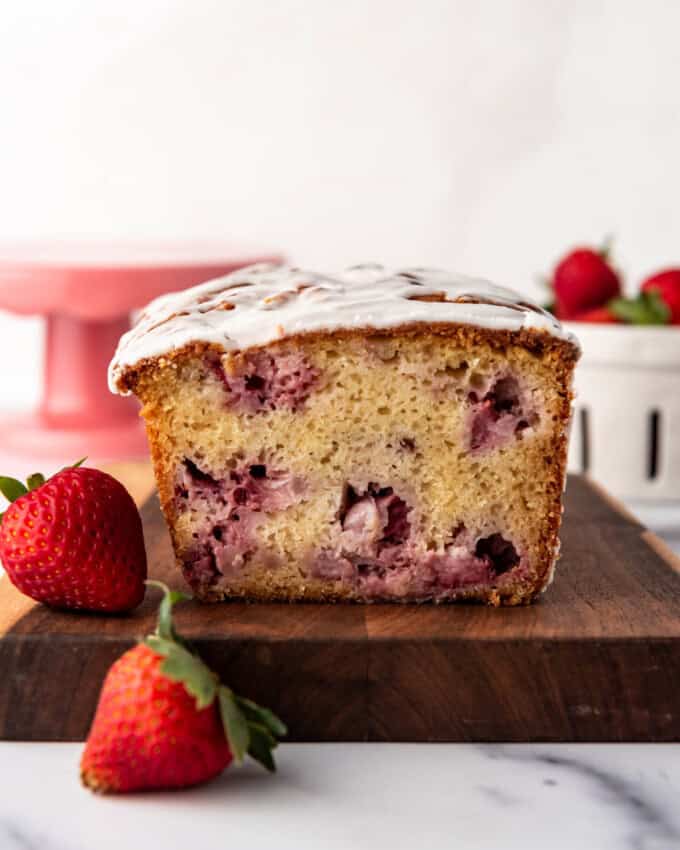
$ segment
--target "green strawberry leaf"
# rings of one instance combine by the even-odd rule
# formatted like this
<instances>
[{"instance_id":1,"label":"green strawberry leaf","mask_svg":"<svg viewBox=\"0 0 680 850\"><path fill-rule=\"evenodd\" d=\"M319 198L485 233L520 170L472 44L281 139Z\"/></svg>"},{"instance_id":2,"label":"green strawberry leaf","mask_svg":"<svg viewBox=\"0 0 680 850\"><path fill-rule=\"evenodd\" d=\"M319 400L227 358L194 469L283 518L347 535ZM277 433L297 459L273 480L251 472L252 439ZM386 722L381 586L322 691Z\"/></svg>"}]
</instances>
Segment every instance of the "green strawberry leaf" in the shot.
<instances>
[{"instance_id":1,"label":"green strawberry leaf","mask_svg":"<svg viewBox=\"0 0 680 850\"><path fill-rule=\"evenodd\" d=\"M614 298L607 305L615 316L629 323L639 325L660 325L667 324L671 318L669 309L657 292L651 291L649 292L642 292L635 298Z\"/></svg>"},{"instance_id":2,"label":"green strawberry leaf","mask_svg":"<svg viewBox=\"0 0 680 850\"><path fill-rule=\"evenodd\" d=\"M273 735L277 737L285 737L288 733L286 725L270 710L262 707L250 700L240 697L236 697L238 705L241 710L250 724L258 724L264 726Z\"/></svg>"},{"instance_id":3,"label":"green strawberry leaf","mask_svg":"<svg viewBox=\"0 0 680 850\"><path fill-rule=\"evenodd\" d=\"M165 658L160 667L161 671L165 676L173 681L182 683L189 694L195 698L197 710L201 710L211 705L214 701L217 693L218 679L199 657L192 653L184 647L171 640L166 640L158 636L150 636L145 640L146 645Z\"/></svg>"},{"instance_id":4,"label":"green strawberry leaf","mask_svg":"<svg viewBox=\"0 0 680 850\"><path fill-rule=\"evenodd\" d=\"M248 753L254 760L258 762L270 772L276 772L276 767L272 752L278 746L278 742L265 727L255 724L250 724L249 728L250 734L250 745L248 749Z\"/></svg>"},{"instance_id":5,"label":"green strawberry leaf","mask_svg":"<svg viewBox=\"0 0 680 850\"><path fill-rule=\"evenodd\" d=\"M555 312L556 305L554 301L550 301L552 302L548 302L541 305L544 310L550 313L554 314Z\"/></svg>"},{"instance_id":6,"label":"green strawberry leaf","mask_svg":"<svg viewBox=\"0 0 680 850\"><path fill-rule=\"evenodd\" d=\"M33 491L37 489L44 484L46 479L42 473L34 473L27 478L27 485L29 491Z\"/></svg>"},{"instance_id":7,"label":"green strawberry leaf","mask_svg":"<svg viewBox=\"0 0 680 850\"><path fill-rule=\"evenodd\" d=\"M671 316L671 310L658 292L653 290L642 293L645 297L649 309L655 320L654 324L666 324L670 322Z\"/></svg>"},{"instance_id":8,"label":"green strawberry leaf","mask_svg":"<svg viewBox=\"0 0 680 850\"><path fill-rule=\"evenodd\" d=\"M236 698L233 692L225 686L221 686L218 691L220 712L226 736L234 761L238 765L242 764L243 760L251 745L251 737L249 724L238 706Z\"/></svg>"},{"instance_id":9,"label":"green strawberry leaf","mask_svg":"<svg viewBox=\"0 0 680 850\"><path fill-rule=\"evenodd\" d=\"M29 492L25 485L16 479L9 477L0 476L0 492L9 502L13 502Z\"/></svg>"},{"instance_id":10,"label":"green strawberry leaf","mask_svg":"<svg viewBox=\"0 0 680 850\"><path fill-rule=\"evenodd\" d=\"M88 457L85 456L73 464L67 466L60 469L59 472L62 472L73 469L78 469L87 461Z\"/></svg>"},{"instance_id":11,"label":"green strawberry leaf","mask_svg":"<svg viewBox=\"0 0 680 850\"><path fill-rule=\"evenodd\" d=\"M166 640L155 634L153 634L146 637L142 642L144 644L161 656L166 657L169 655L175 645L173 641Z\"/></svg>"},{"instance_id":12,"label":"green strawberry leaf","mask_svg":"<svg viewBox=\"0 0 680 850\"><path fill-rule=\"evenodd\" d=\"M179 645L175 645L175 649L167 656L161 667L161 671L170 679L182 682L186 689L196 700L197 709L201 710L211 705L214 701L217 693L218 679L200 659Z\"/></svg>"}]
</instances>

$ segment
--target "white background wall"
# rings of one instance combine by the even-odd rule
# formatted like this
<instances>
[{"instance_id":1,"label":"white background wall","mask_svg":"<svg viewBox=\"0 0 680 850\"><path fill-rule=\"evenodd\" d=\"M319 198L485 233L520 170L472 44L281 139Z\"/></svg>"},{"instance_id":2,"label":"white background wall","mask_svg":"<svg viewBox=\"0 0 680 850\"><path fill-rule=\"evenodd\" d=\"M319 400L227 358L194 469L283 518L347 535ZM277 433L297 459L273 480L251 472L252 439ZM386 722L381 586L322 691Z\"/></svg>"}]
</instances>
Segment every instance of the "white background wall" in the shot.
<instances>
[{"instance_id":1,"label":"white background wall","mask_svg":"<svg viewBox=\"0 0 680 850\"><path fill-rule=\"evenodd\" d=\"M618 261L634 281L657 265L680 260L680 48L680 4L671 0L564 0L280 0L44 0L4 0L0 12L0 240L25 238L114 239L229 238L283 250L299 262L331 267L365 259L439 265L488 276L537 294L535 279L570 243L616 233ZM27 405L37 394L40 323L0 315L0 406Z\"/></svg>"}]
</instances>

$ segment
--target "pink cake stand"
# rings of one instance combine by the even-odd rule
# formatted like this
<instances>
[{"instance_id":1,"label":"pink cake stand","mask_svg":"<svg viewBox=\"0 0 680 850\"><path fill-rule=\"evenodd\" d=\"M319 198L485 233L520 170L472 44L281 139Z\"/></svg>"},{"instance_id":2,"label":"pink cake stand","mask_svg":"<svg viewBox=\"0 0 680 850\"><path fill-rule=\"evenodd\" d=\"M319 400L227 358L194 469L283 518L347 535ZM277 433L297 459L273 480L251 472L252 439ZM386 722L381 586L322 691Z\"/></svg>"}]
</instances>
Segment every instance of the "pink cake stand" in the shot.
<instances>
[{"instance_id":1,"label":"pink cake stand","mask_svg":"<svg viewBox=\"0 0 680 850\"><path fill-rule=\"evenodd\" d=\"M130 327L130 313L164 292L182 289L255 262L282 262L282 256L233 249L226 245L127 245L123 246L101 245L34 245L0 246L0 308L24 315L42 315L46 317L45 372L43 399L37 411L27 416L6 418L0 422L1 448L4 455L51 459L66 463L88 454L90 458L115 460L145 456L147 447L135 400L112 396L107 388L107 368L121 335ZM9 361L0 368L11 370Z\"/></svg>"}]
</instances>

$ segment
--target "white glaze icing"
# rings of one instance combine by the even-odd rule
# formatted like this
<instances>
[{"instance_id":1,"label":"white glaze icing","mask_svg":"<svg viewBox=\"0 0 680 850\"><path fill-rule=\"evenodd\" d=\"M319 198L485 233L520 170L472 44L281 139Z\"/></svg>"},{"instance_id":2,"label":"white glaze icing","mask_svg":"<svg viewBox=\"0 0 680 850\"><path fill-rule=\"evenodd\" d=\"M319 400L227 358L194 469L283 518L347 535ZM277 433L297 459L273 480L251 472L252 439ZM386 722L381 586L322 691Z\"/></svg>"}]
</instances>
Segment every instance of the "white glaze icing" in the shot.
<instances>
[{"instance_id":1,"label":"white glaze icing","mask_svg":"<svg viewBox=\"0 0 680 850\"><path fill-rule=\"evenodd\" d=\"M161 356L193 342L214 343L228 350L242 350L300 333L348 328L385 328L410 323L451 322L502 330L538 329L577 345L576 340L553 316L511 290L482 280L434 269L414 268L390 270L375 263L348 268L339 274L326 275L286 266L254 265L184 291L156 298L142 313L133 329L123 336L109 370L109 383L113 392L122 392L118 384L125 371L145 359ZM424 301L417 298L444 293L445 301Z\"/></svg>"}]
</instances>

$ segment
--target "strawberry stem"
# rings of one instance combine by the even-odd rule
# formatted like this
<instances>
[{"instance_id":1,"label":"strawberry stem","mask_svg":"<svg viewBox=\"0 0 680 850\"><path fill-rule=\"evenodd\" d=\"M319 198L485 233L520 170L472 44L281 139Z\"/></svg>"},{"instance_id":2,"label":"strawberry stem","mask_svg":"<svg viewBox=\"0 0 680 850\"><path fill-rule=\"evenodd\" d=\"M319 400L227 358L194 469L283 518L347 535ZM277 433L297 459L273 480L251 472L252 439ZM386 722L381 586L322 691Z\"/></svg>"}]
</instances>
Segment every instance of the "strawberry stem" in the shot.
<instances>
[{"instance_id":1,"label":"strawberry stem","mask_svg":"<svg viewBox=\"0 0 680 850\"><path fill-rule=\"evenodd\" d=\"M146 585L152 587L157 587L164 593L159 608L156 635L165 640L173 641L183 644L182 640L175 631L172 620L172 609L176 603L190 599L191 598L181 592L170 590L167 585L162 582L154 580L146 580Z\"/></svg>"},{"instance_id":2,"label":"strawberry stem","mask_svg":"<svg viewBox=\"0 0 680 850\"><path fill-rule=\"evenodd\" d=\"M172 611L175 603L191 599L183 593L171 590L162 582L150 580L147 585L161 589L164 594L159 607L158 625L155 633L145 639L144 643L164 659L160 669L167 678L182 683L189 694L195 698L197 710L208 708L217 699L225 735L235 763L240 766L247 754L271 772L276 770L272 751L279 745L277 739L287 734L287 727L274 713L252 701L237 695L225 685L220 683L219 679L176 631L172 619Z\"/></svg>"},{"instance_id":3,"label":"strawberry stem","mask_svg":"<svg viewBox=\"0 0 680 850\"><path fill-rule=\"evenodd\" d=\"M606 234L598 251L598 252L603 259L607 262L610 261L614 240L613 234Z\"/></svg>"}]
</instances>

